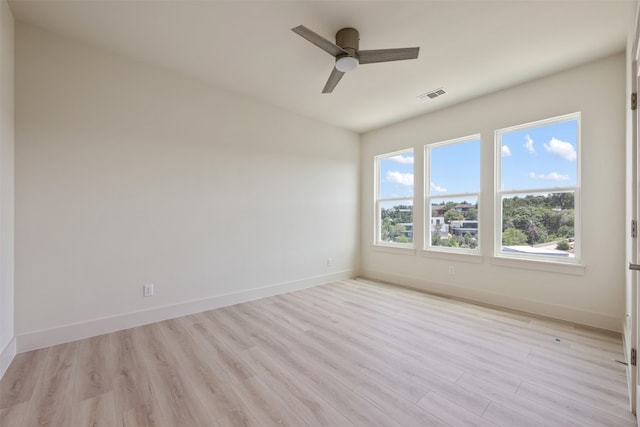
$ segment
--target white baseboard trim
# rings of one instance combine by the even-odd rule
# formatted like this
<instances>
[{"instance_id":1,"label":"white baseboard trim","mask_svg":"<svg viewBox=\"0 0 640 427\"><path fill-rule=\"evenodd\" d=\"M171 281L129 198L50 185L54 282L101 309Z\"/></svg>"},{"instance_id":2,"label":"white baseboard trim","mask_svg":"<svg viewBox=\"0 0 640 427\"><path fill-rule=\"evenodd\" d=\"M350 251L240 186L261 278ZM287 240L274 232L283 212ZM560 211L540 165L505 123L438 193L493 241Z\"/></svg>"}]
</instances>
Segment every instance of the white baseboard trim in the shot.
<instances>
[{"instance_id":1,"label":"white baseboard trim","mask_svg":"<svg viewBox=\"0 0 640 427\"><path fill-rule=\"evenodd\" d=\"M17 348L16 339L14 336L5 347L0 354L0 380L4 376L9 366L15 357L17 353Z\"/></svg>"},{"instance_id":2,"label":"white baseboard trim","mask_svg":"<svg viewBox=\"0 0 640 427\"><path fill-rule=\"evenodd\" d=\"M622 323L620 317L599 313L586 311L571 307L558 305L498 294L477 289L471 289L455 285L436 283L409 276L401 275L374 270L362 270L362 276L366 278L383 281L442 295L449 296L520 311L611 331L622 333Z\"/></svg>"},{"instance_id":3,"label":"white baseboard trim","mask_svg":"<svg viewBox=\"0 0 640 427\"><path fill-rule=\"evenodd\" d=\"M352 270L345 270L334 273L310 277L304 279L224 294L202 299L136 312L69 325L22 334L17 337L17 352L20 353L108 333L214 309L303 289L335 281L353 278L356 272Z\"/></svg>"}]
</instances>

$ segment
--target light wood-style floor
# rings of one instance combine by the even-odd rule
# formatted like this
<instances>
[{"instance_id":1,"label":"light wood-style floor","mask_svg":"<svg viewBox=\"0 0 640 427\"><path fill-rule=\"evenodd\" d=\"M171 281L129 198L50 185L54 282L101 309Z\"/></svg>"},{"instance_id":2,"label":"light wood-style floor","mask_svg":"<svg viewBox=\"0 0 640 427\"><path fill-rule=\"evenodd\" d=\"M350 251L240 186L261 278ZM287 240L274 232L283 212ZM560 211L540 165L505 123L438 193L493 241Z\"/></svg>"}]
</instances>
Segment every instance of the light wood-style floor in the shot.
<instances>
[{"instance_id":1,"label":"light wood-style floor","mask_svg":"<svg viewBox=\"0 0 640 427\"><path fill-rule=\"evenodd\" d=\"M621 337L563 323L506 312L363 280L349 280L61 345L18 355L0 383L0 424L4 426L168 426L432 426L635 426L635 418L629 413L625 368L611 359L623 359Z\"/></svg>"}]
</instances>

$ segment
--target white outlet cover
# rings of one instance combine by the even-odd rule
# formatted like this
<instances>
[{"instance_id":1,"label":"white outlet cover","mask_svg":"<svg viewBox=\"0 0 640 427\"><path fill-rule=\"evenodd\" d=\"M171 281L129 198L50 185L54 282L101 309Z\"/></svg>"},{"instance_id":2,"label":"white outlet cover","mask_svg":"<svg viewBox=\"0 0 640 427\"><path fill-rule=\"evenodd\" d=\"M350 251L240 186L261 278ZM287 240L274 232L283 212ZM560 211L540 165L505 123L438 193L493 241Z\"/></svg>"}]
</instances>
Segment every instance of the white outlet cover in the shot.
<instances>
[{"instance_id":1,"label":"white outlet cover","mask_svg":"<svg viewBox=\"0 0 640 427\"><path fill-rule=\"evenodd\" d=\"M154 288L153 284L145 284L143 287L143 295L144 297L148 297L153 296L154 292Z\"/></svg>"}]
</instances>

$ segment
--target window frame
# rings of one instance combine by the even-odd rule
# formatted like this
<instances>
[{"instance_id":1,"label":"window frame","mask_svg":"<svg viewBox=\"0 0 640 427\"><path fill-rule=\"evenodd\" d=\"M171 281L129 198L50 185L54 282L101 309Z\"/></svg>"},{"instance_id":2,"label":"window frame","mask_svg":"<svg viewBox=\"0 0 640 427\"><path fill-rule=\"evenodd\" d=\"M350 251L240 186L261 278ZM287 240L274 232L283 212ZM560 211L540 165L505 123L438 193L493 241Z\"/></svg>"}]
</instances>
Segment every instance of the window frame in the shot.
<instances>
[{"instance_id":1,"label":"window frame","mask_svg":"<svg viewBox=\"0 0 640 427\"><path fill-rule=\"evenodd\" d=\"M415 151L413 147L374 156L374 207L374 222L373 245L379 247L407 249L415 249L415 182ZM383 198L380 197L381 183L381 160L396 156L400 156L409 153L413 156L414 160L413 172L414 176L414 182L412 192L413 195L409 197ZM394 242L386 242L381 240L381 222L380 207L382 203L389 202L404 202L411 203L412 209L412 237L411 242L406 243Z\"/></svg>"},{"instance_id":2,"label":"window frame","mask_svg":"<svg viewBox=\"0 0 640 427\"><path fill-rule=\"evenodd\" d=\"M581 251L582 244L581 213L581 155L582 151L581 122L581 111L558 116L494 130L494 153L495 157L494 166L494 254L495 260L512 260L522 262L544 263L557 264L569 266L578 266L582 264ZM576 182L574 186L542 187L544 186L522 189L502 190L502 135L505 134L574 120L577 122L576 143ZM574 192L574 257L561 257L554 255L515 253L504 252L502 243L503 209L503 198L524 195L535 195Z\"/></svg>"},{"instance_id":3,"label":"window frame","mask_svg":"<svg viewBox=\"0 0 640 427\"><path fill-rule=\"evenodd\" d=\"M424 172L423 176L424 182L424 223L423 250L430 252L471 255L476 256L481 254L481 215L480 202L482 191L481 179L482 175L482 164L481 160L482 148L482 140L480 133L424 145ZM474 141L479 141L478 163L479 165L478 188L478 192L452 193L444 195L442 194L432 194L431 185L431 150L435 148ZM432 208L432 199L444 199L471 198L476 197L477 211L477 218L478 230L476 235L477 245L475 249L465 248L457 248L445 246L433 246L431 234Z\"/></svg>"}]
</instances>

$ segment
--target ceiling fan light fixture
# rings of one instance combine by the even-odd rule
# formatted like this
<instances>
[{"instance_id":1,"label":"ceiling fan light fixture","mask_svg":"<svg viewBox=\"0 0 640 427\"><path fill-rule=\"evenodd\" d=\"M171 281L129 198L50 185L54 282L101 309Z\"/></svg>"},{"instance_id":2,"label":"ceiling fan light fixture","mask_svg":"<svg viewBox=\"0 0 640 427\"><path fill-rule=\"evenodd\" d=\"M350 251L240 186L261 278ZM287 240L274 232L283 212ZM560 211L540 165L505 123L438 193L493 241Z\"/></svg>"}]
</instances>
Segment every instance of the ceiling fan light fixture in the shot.
<instances>
[{"instance_id":1,"label":"ceiling fan light fixture","mask_svg":"<svg viewBox=\"0 0 640 427\"><path fill-rule=\"evenodd\" d=\"M359 63L358 59L354 57L348 56L344 56L336 60L335 67L338 71L344 72L353 71L358 67Z\"/></svg>"}]
</instances>

